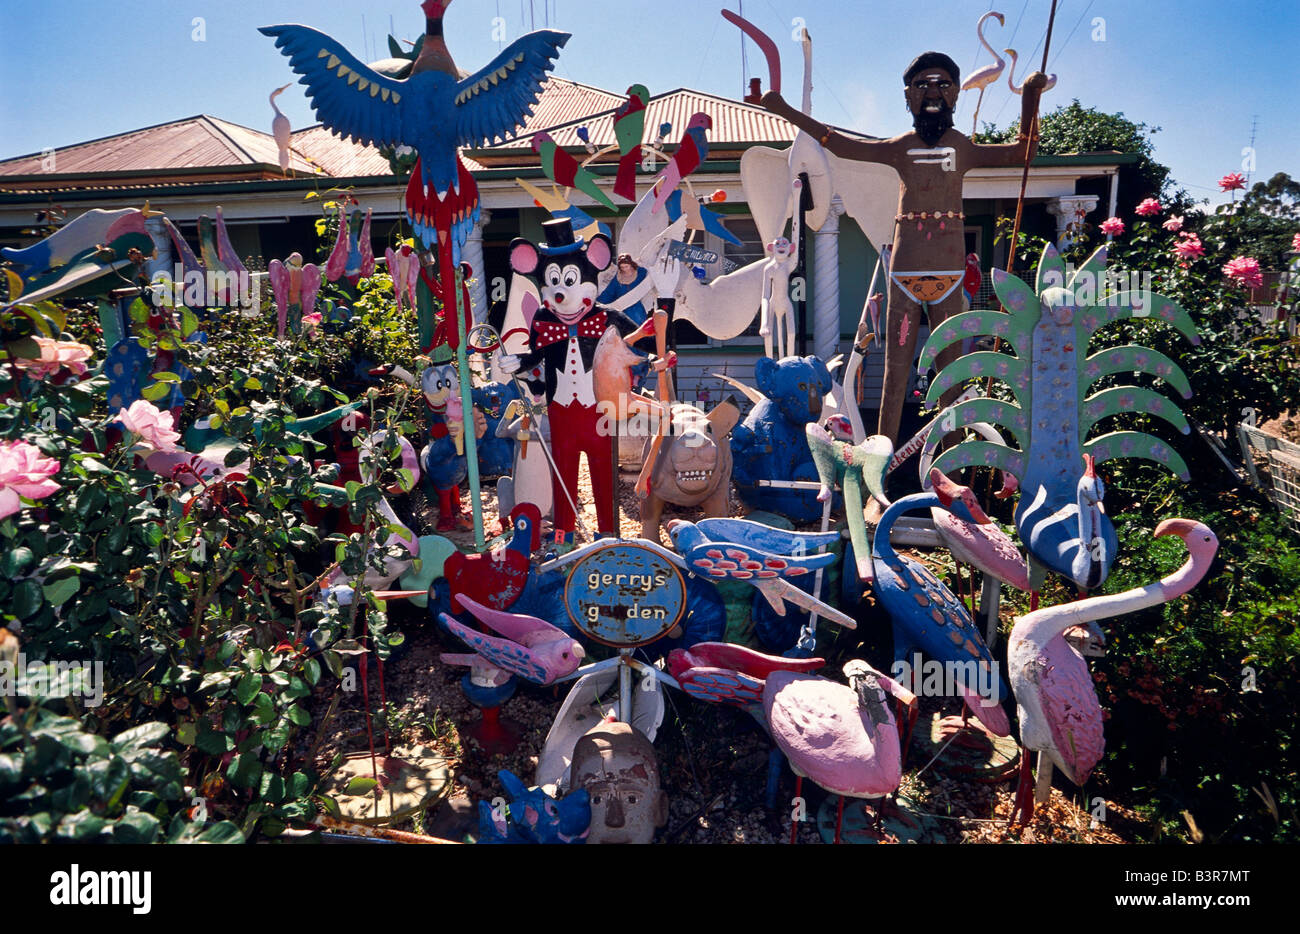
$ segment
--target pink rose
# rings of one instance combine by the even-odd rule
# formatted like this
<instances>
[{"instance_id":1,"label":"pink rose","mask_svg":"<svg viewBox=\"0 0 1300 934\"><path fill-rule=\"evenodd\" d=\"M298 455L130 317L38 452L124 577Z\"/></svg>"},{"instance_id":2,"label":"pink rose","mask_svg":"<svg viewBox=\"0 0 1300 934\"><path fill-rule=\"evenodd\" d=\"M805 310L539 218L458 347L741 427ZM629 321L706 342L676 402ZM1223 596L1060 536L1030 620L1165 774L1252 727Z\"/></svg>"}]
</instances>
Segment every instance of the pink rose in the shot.
<instances>
[{"instance_id":1,"label":"pink rose","mask_svg":"<svg viewBox=\"0 0 1300 934\"><path fill-rule=\"evenodd\" d=\"M1194 233L1185 233L1173 249L1180 259L1186 260L1199 258L1205 255L1205 250L1198 236Z\"/></svg>"},{"instance_id":2,"label":"pink rose","mask_svg":"<svg viewBox=\"0 0 1300 934\"><path fill-rule=\"evenodd\" d=\"M304 331L309 334L314 333L316 328L322 323L322 315L318 312L309 314L303 315L301 320Z\"/></svg>"},{"instance_id":3,"label":"pink rose","mask_svg":"<svg viewBox=\"0 0 1300 934\"><path fill-rule=\"evenodd\" d=\"M1179 232L1182 228L1184 221L1184 216L1180 215L1172 215L1165 221L1162 226L1165 230L1172 232Z\"/></svg>"},{"instance_id":4,"label":"pink rose","mask_svg":"<svg viewBox=\"0 0 1300 934\"><path fill-rule=\"evenodd\" d=\"M1295 252L1300 253L1300 231L1293 236L1292 247L1292 251Z\"/></svg>"},{"instance_id":5,"label":"pink rose","mask_svg":"<svg viewBox=\"0 0 1300 934\"><path fill-rule=\"evenodd\" d=\"M1162 208L1159 202L1154 198L1147 198L1138 204L1135 209L1135 213L1140 216L1153 216L1159 214Z\"/></svg>"},{"instance_id":6,"label":"pink rose","mask_svg":"<svg viewBox=\"0 0 1300 934\"><path fill-rule=\"evenodd\" d=\"M60 489L60 485L48 478L60 471L60 466L57 460L42 455L36 446L22 441L0 441L0 520L15 513L22 507L20 496L31 500L44 499Z\"/></svg>"},{"instance_id":7,"label":"pink rose","mask_svg":"<svg viewBox=\"0 0 1300 934\"><path fill-rule=\"evenodd\" d=\"M1222 267L1223 273L1230 278L1245 286L1256 288L1263 286L1263 277L1257 260L1249 257L1236 257Z\"/></svg>"},{"instance_id":8,"label":"pink rose","mask_svg":"<svg viewBox=\"0 0 1300 934\"><path fill-rule=\"evenodd\" d=\"M1246 179L1239 173L1229 173L1221 178L1218 182L1219 189L1224 192L1244 189L1246 185Z\"/></svg>"},{"instance_id":9,"label":"pink rose","mask_svg":"<svg viewBox=\"0 0 1300 934\"><path fill-rule=\"evenodd\" d=\"M1125 229L1123 221L1117 217L1111 217L1100 224L1099 229L1108 236L1118 236L1123 234Z\"/></svg>"},{"instance_id":10,"label":"pink rose","mask_svg":"<svg viewBox=\"0 0 1300 934\"><path fill-rule=\"evenodd\" d=\"M162 412L147 400L136 400L130 407L119 412L118 419L126 430L138 436L140 442L152 449L152 452L167 453L179 451L176 443L181 437L173 428L173 417L170 412Z\"/></svg>"},{"instance_id":11,"label":"pink rose","mask_svg":"<svg viewBox=\"0 0 1300 934\"><path fill-rule=\"evenodd\" d=\"M25 370L32 379L40 379L55 375L65 367L78 377L87 371L86 361L91 356L92 350L88 346L74 342L61 341L42 337L34 338L40 349L40 358L16 358L14 362L19 369Z\"/></svg>"}]
</instances>

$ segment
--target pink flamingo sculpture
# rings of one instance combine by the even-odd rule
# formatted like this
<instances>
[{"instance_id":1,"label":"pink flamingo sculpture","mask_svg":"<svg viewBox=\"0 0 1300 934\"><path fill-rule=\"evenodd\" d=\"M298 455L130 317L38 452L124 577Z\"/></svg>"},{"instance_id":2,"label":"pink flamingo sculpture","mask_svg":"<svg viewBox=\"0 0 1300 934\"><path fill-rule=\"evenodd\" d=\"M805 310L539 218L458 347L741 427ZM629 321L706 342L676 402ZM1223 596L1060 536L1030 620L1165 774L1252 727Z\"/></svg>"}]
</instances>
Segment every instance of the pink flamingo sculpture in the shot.
<instances>
[{"instance_id":1,"label":"pink flamingo sculpture","mask_svg":"<svg viewBox=\"0 0 1300 934\"><path fill-rule=\"evenodd\" d=\"M1013 77L1017 62L1018 56L1014 49L1004 49L1004 53L1011 59L1011 67L1008 71L1007 76L1008 85L1011 91L1017 95L1021 95L1023 90L1021 86L1017 86L1014 82ZM1043 89L1044 92L1050 90L1056 85L1058 76L1054 73L1048 75L1048 79L1046 84Z\"/></svg>"},{"instance_id":2,"label":"pink flamingo sculpture","mask_svg":"<svg viewBox=\"0 0 1300 934\"><path fill-rule=\"evenodd\" d=\"M982 15L977 24L977 35L981 44L993 57L995 61L976 70L961 85L961 91L979 89L979 94L974 110L972 125L972 136L976 131L978 114L986 88L997 81L1005 68L1006 63L986 40L982 31L984 23L991 18L996 18L1001 26L1005 26L1005 18L1000 12L990 11Z\"/></svg>"},{"instance_id":3,"label":"pink flamingo sculpture","mask_svg":"<svg viewBox=\"0 0 1300 934\"><path fill-rule=\"evenodd\" d=\"M1159 523L1154 536L1179 535L1185 543L1190 557L1179 570L1153 584L1120 593L1089 598L1028 613L1016 620L1008 645L1009 680L1016 699L1022 746L1039 752L1037 786L1031 793L1029 756L1023 758L1013 817L1021 813L1028 822L1036 803L1044 803L1050 793L1051 769L1058 766L1075 785L1083 785L1104 751L1102 713L1087 666L1079 652L1063 638L1066 629L1165 603L1193 589L1204 577L1216 553L1219 541L1208 527L1193 520L1178 518Z\"/></svg>"}]
</instances>

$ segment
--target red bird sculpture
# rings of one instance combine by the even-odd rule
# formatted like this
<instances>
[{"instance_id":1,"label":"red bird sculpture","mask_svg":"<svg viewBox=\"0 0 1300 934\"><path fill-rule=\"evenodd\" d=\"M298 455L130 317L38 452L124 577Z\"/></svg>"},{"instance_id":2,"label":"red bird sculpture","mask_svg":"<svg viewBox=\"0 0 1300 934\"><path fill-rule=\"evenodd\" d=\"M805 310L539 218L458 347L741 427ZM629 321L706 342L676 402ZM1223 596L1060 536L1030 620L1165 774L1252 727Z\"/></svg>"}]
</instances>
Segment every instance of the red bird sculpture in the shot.
<instances>
[{"instance_id":1,"label":"red bird sculpture","mask_svg":"<svg viewBox=\"0 0 1300 934\"><path fill-rule=\"evenodd\" d=\"M617 172L613 192L630 201L636 202L635 176L642 157L641 145L644 133L644 126L649 93L644 85L636 84L627 89L628 99L614 112L613 125L620 152Z\"/></svg>"},{"instance_id":2,"label":"red bird sculpture","mask_svg":"<svg viewBox=\"0 0 1300 934\"><path fill-rule=\"evenodd\" d=\"M658 212L683 179L697 169L706 160L709 149L706 133L713 126L711 117L703 112L697 112L690 119L685 132L672 158L655 179L659 186L651 213Z\"/></svg>"},{"instance_id":3,"label":"red bird sculpture","mask_svg":"<svg viewBox=\"0 0 1300 934\"><path fill-rule=\"evenodd\" d=\"M455 553L448 557L444 565L444 576L448 583L451 596L450 605L453 613L462 613L465 608L458 598L463 596L494 610L505 610L517 602L523 592L532 566L530 557L534 538L534 530L540 526L541 518L536 506L522 503L513 520L513 536L508 544L480 554Z\"/></svg>"}]
</instances>

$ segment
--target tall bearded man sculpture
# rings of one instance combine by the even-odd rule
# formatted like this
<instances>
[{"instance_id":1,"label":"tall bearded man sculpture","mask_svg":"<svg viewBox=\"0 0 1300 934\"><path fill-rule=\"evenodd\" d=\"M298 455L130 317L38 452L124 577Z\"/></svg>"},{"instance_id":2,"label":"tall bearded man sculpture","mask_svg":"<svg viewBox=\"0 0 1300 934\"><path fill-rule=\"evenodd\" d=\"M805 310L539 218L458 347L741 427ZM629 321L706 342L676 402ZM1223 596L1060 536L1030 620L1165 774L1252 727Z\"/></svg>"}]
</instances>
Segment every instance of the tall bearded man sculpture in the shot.
<instances>
[{"instance_id":1,"label":"tall bearded man sculpture","mask_svg":"<svg viewBox=\"0 0 1300 934\"><path fill-rule=\"evenodd\" d=\"M904 72L905 98L914 119L914 130L888 140L868 141L847 138L793 108L774 90L762 96L762 106L817 138L826 149L842 158L891 165L900 175L900 193L890 273L884 383L877 431L896 442L910 369L914 359L921 309L927 312L931 329L961 310L961 290L966 254L962 205L964 174L976 168L1022 165L1036 152L1036 137L1029 136L1046 76L1036 71L1024 84L1020 136L1017 142L996 145L976 144L953 127L953 114L959 91L959 69L947 55L930 51L918 56ZM954 348L939 357L940 369L958 353Z\"/></svg>"}]
</instances>

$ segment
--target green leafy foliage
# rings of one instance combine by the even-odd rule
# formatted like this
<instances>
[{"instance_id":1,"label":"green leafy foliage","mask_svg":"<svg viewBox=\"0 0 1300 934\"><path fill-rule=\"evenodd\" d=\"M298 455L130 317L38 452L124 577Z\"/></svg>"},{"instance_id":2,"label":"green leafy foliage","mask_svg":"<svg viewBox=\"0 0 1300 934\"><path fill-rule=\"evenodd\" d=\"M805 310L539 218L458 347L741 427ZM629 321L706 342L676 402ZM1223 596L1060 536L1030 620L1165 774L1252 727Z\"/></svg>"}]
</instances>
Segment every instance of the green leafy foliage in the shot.
<instances>
[{"instance_id":1,"label":"green leafy foliage","mask_svg":"<svg viewBox=\"0 0 1300 934\"><path fill-rule=\"evenodd\" d=\"M19 634L25 659L99 664L103 704L83 709L74 697L10 697L10 715L0 725L0 841L224 842L273 836L315 814L318 779L299 741L313 726L315 703L340 689L344 652L356 653L360 636L383 658L402 640L361 582L367 569L381 569L390 528L378 505L401 460L395 432L372 454L374 482L356 483L352 496L339 496L336 465L313 466L329 452L298 423L348 398L326 382L356 351L343 336L325 334L276 343L266 315L170 313L163 307L133 325L146 348L167 348L186 369L187 419L177 427L191 434L202 416L231 473L207 480L184 467L168 478L146 468L138 441L105 411L105 379L92 370L79 383L62 376L37 379L11 364L31 334L61 338L67 325L101 356L95 315L43 305L5 311L0 321L6 341L0 354L0 441L24 441L58 463L57 491L0 521L0 626ZM318 584L335 565L358 595L350 605L317 600ZM360 532L332 533L318 518L341 506ZM396 424L408 399L404 388L384 405ZM369 392L360 406L379 425L377 390ZM166 373L151 384L171 390L177 378Z\"/></svg>"},{"instance_id":2,"label":"green leafy foliage","mask_svg":"<svg viewBox=\"0 0 1300 934\"><path fill-rule=\"evenodd\" d=\"M1286 533L1276 513L1255 494L1177 492L1168 485L1161 492L1177 497L1155 514L1196 518L1216 530L1221 542L1217 564L1203 584L1181 600L1118 620L1108 628L1108 654L1092 666L1106 716L1107 752L1099 777L1106 791L1130 800L1147 801L1146 810L1171 832L1186 834L1185 810L1209 839L1231 842L1300 840L1300 818L1294 791L1300 767L1294 712L1300 702L1300 595L1300 543ZM1152 538L1151 503L1144 501L1145 510L1116 515L1121 555L1106 585L1107 593L1144 585L1175 569L1185 557L1177 538Z\"/></svg>"}]
</instances>

